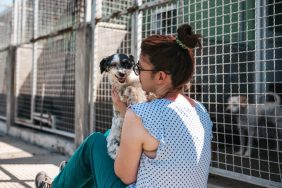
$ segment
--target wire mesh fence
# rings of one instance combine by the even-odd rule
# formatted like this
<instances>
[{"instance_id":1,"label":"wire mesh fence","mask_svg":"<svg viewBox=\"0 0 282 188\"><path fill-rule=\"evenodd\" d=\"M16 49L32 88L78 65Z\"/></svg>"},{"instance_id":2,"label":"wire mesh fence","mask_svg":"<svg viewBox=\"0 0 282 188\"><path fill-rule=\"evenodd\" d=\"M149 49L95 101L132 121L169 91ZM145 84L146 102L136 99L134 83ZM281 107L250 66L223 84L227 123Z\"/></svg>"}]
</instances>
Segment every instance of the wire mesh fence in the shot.
<instances>
[{"instance_id":1,"label":"wire mesh fence","mask_svg":"<svg viewBox=\"0 0 282 188\"><path fill-rule=\"evenodd\" d=\"M204 35L202 53L197 53L197 63L194 87L200 89L200 93L196 94L196 98L204 103L208 108L214 123L213 155L211 165L213 170L227 176L234 177L232 172L245 175L245 180L252 176L252 181L267 185L270 181L276 186L281 186L281 162L282 156L279 148L281 144L281 104L275 104L272 94L274 92L276 96L281 97L281 62L281 20L281 1L228 1L224 2L218 1L189 1L187 8L189 13L187 17L197 32ZM270 104L269 107L263 104ZM245 102L240 101L245 98Z\"/></svg>"},{"instance_id":2,"label":"wire mesh fence","mask_svg":"<svg viewBox=\"0 0 282 188\"><path fill-rule=\"evenodd\" d=\"M155 34L170 34L175 35L177 27L183 23L189 23L195 28L195 32L203 35L203 49L196 51L196 69L191 90L184 92L202 102L208 109L214 124L214 135L211 168L213 172L233 178L238 174L246 181L267 186L281 186L282 155L280 151L282 122L281 121L281 107L279 103L270 114L266 109L260 109L267 104L276 105L272 93L281 97L281 62L281 21L281 1L275 1L187 1L178 1L173 3L157 4L141 9L142 18L141 33L142 38ZM95 109L104 114L96 116L96 127L100 126L100 117L102 122L107 124L101 126L108 128L111 124L110 98L105 97L110 95L109 86L104 84L105 79L100 86L105 93L98 93L98 98L104 96L109 102ZM260 112L251 114L241 109L237 113L229 109L229 98L240 95L246 97L248 101L247 105L254 106ZM112 45L112 40L104 40L103 45L108 46ZM152 1L143 1L143 3L152 3ZM111 39L116 38L113 33ZM131 32L134 37L137 33ZM241 147L245 152L240 152ZM243 143L242 137L246 138ZM96 46L100 49L100 44ZM246 126L242 130L241 126Z\"/></svg>"},{"instance_id":3,"label":"wire mesh fence","mask_svg":"<svg viewBox=\"0 0 282 188\"><path fill-rule=\"evenodd\" d=\"M16 95L17 99L16 104L17 108L16 117L20 119L31 120L31 116L32 90L32 68L33 70L32 63L33 49L31 44L17 48L17 58L16 56L17 61L16 68Z\"/></svg>"},{"instance_id":4,"label":"wire mesh fence","mask_svg":"<svg viewBox=\"0 0 282 188\"><path fill-rule=\"evenodd\" d=\"M8 46L11 42L12 24L11 26L12 18L12 10L11 5L5 5L5 6L0 4L0 34L1 32L0 39L0 48L3 48Z\"/></svg>"},{"instance_id":5,"label":"wire mesh fence","mask_svg":"<svg viewBox=\"0 0 282 188\"><path fill-rule=\"evenodd\" d=\"M8 53L8 49L4 50L11 42L11 38L12 28L11 24L12 18L12 9L11 4L8 4L0 3L0 49L4 49L0 52L0 118L6 119L7 99L7 67L8 65L6 61L7 59Z\"/></svg>"},{"instance_id":6,"label":"wire mesh fence","mask_svg":"<svg viewBox=\"0 0 282 188\"><path fill-rule=\"evenodd\" d=\"M51 38L45 41L41 41L37 46L37 64L36 83L35 108L33 113L34 125L44 125L48 127L69 132L74 132L74 114L75 68L75 33L66 33L66 34Z\"/></svg>"},{"instance_id":7,"label":"wire mesh fence","mask_svg":"<svg viewBox=\"0 0 282 188\"><path fill-rule=\"evenodd\" d=\"M34 18L35 15L33 6L34 6L33 0L18 0L14 2L13 11L13 22L12 22L14 33L13 31L14 43L17 44L21 44L29 42L29 40L33 38L33 34Z\"/></svg>"},{"instance_id":8,"label":"wire mesh fence","mask_svg":"<svg viewBox=\"0 0 282 188\"><path fill-rule=\"evenodd\" d=\"M15 63L15 93L16 99L15 104L15 111L16 123L65 135L74 136L75 86L76 42L76 34L79 29L79 24L84 23L85 12L84 8L85 4L84 0L42 0L38 1L28 0L17 0L5 5L5 10L0 8L1 32L0 38L1 58L1 67L5 67L6 64ZM8 62L5 56L9 49L9 45L17 45L17 50L15 56L17 62ZM1 114L5 113L5 85L1 84ZM1 78L1 83L6 80ZM1 72L5 70L1 68Z\"/></svg>"},{"instance_id":9,"label":"wire mesh fence","mask_svg":"<svg viewBox=\"0 0 282 188\"><path fill-rule=\"evenodd\" d=\"M95 110L93 116L95 116L93 124L95 125L95 130L98 131L104 132L111 127L111 121L113 112L111 98L111 87L109 83L106 75L101 75L99 65L99 63L102 59L115 53L131 54L131 19L130 15L122 15L124 16L115 17L110 19L106 21L102 21L97 24L97 28L95 44L95 64L94 62L95 70L95 75L99 75L94 78L95 85L94 90L95 95L94 108ZM102 9L102 16L106 17L115 13L119 11L122 11L130 7L130 2L124 1L103 1L101 5Z\"/></svg>"}]
</instances>

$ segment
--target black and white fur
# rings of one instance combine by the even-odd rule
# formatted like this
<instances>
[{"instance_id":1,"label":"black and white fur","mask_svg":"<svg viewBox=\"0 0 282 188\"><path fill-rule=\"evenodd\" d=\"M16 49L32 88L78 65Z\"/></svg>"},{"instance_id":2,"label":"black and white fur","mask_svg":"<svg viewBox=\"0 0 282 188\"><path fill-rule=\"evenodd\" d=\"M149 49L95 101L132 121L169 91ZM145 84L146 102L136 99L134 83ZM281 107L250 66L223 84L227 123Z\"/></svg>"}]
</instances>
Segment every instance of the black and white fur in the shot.
<instances>
[{"instance_id":1,"label":"black and white fur","mask_svg":"<svg viewBox=\"0 0 282 188\"><path fill-rule=\"evenodd\" d=\"M135 75L132 68L134 64L134 59L132 55L128 56L124 54L114 54L110 56L103 59L100 63L100 67L101 73L106 73L109 79L111 86L115 88L119 96L121 101L125 102L128 105L147 101L145 93L142 89L140 84L139 77ZM123 123L124 117L122 117L119 111L117 111L115 106L113 106L113 113L112 124L110 133L107 138L107 143L108 153L111 158L115 159L120 143L121 131Z\"/></svg>"},{"instance_id":2,"label":"black and white fur","mask_svg":"<svg viewBox=\"0 0 282 188\"><path fill-rule=\"evenodd\" d=\"M251 151L253 147L253 142L256 135L257 131L258 126L267 126L264 121L259 121L263 118L266 119L270 122L275 126L277 131L276 136L278 136L277 140L278 140L277 146L279 150L279 138L282 139L282 109L280 106L280 98L277 94L273 93L267 93L267 95L272 95L275 101L271 102L266 102L263 104L249 104L246 96L235 96L229 97L228 101L228 105L226 110L236 114L236 116L238 127L240 139L240 149L236 154L240 155L249 156L251 155ZM246 151L244 151L245 141L245 133L248 137L248 143ZM260 123L260 122L264 122L264 124Z\"/></svg>"}]
</instances>

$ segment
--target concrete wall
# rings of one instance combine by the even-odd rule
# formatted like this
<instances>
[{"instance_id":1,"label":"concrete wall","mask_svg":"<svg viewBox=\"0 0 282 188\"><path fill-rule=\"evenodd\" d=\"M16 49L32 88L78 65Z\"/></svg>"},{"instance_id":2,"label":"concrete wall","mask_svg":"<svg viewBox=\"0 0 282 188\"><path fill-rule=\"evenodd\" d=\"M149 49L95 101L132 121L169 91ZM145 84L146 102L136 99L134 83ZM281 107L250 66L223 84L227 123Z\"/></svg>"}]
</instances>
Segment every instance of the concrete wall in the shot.
<instances>
[{"instance_id":1,"label":"concrete wall","mask_svg":"<svg viewBox=\"0 0 282 188\"><path fill-rule=\"evenodd\" d=\"M39 132L40 131L32 130L27 128L23 128L11 127L7 131L5 122L1 121L0 122L0 134L7 134L14 137L22 139L22 140L41 147L48 149L48 150L71 156L73 154L74 150L74 143L72 139L69 139L61 137L56 136L51 134Z\"/></svg>"}]
</instances>

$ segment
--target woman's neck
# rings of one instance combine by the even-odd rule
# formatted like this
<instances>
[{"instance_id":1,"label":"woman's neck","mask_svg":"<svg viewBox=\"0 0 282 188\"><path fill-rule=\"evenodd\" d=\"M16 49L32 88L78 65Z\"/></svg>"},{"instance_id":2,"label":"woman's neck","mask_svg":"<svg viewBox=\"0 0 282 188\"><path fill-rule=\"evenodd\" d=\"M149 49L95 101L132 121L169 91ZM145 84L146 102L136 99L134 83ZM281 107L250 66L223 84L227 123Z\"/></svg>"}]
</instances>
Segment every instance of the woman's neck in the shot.
<instances>
[{"instance_id":1,"label":"woman's neck","mask_svg":"<svg viewBox=\"0 0 282 188\"><path fill-rule=\"evenodd\" d=\"M155 94L157 98L164 98L165 94L168 92L169 88L166 86L159 86L161 87L157 87L154 93Z\"/></svg>"},{"instance_id":2,"label":"woman's neck","mask_svg":"<svg viewBox=\"0 0 282 188\"><path fill-rule=\"evenodd\" d=\"M181 92L181 90L177 89L170 89L166 87L160 87L162 88L158 88L155 93L158 99L159 98L176 98Z\"/></svg>"}]
</instances>

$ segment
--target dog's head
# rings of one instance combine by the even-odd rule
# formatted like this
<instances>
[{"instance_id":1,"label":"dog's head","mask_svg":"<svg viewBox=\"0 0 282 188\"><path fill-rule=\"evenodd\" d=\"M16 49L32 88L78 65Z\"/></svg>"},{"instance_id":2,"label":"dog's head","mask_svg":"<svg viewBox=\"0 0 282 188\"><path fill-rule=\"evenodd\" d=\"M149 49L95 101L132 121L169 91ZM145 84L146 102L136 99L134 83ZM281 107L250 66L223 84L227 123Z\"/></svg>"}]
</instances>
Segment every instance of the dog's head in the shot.
<instances>
[{"instance_id":1,"label":"dog's head","mask_svg":"<svg viewBox=\"0 0 282 188\"><path fill-rule=\"evenodd\" d=\"M228 104L226 110L227 111L234 112L232 113L237 113L239 112L241 108L245 108L247 105L247 97L245 96L233 96L228 98Z\"/></svg>"},{"instance_id":2,"label":"dog's head","mask_svg":"<svg viewBox=\"0 0 282 188\"><path fill-rule=\"evenodd\" d=\"M125 83L126 80L128 76L132 73L133 69L132 68L134 64L134 57L131 55L128 56L124 54L114 54L110 56L103 59L102 60L100 63L100 69L101 73L106 72L107 72L111 75L111 79L116 81L122 84Z\"/></svg>"}]
</instances>

